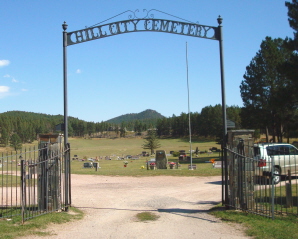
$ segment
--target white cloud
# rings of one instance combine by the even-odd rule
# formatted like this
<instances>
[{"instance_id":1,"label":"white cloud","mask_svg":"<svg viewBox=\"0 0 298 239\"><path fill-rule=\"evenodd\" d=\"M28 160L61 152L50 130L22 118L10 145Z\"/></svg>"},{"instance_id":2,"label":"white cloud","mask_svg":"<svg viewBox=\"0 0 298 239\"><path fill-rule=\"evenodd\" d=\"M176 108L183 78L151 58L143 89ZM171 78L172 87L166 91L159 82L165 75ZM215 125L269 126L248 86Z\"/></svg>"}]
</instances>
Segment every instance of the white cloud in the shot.
<instances>
[{"instance_id":1,"label":"white cloud","mask_svg":"<svg viewBox=\"0 0 298 239\"><path fill-rule=\"evenodd\" d=\"M78 74L80 74L82 71L79 69L77 69L76 72Z\"/></svg>"},{"instance_id":2,"label":"white cloud","mask_svg":"<svg viewBox=\"0 0 298 239\"><path fill-rule=\"evenodd\" d=\"M6 66L10 64L10 61L8 60L0 60L0 67Z\"/></svg>"},{"instance_id":3,"label":"white cloud","mask_svg":"<svg viewBox=\"0 0 298 239\"><path fill-rule=\"evenodd\" d=\"M7 86L0 86L0 99L4 98L5 97L10 95L9 90L11 89Z\"/></svg>"},{"instance_id":4,"label":"white cloud","mask_svg":"<svg viewBox=\"0 0 298 239\"><path fill-rule=\"evenodd\" d=\"M8 74L7 74L2 77L8 78L12 78L11 81L11 82L15 83L18 83L20 81L17 80L12 76Z\"/></svg>"},{"instance_id":5,"label":"white cloud","mask_svg":"<svg viewBox=\"0 0 298 239\"><path fill-rule=\"evenodd\" d=\"M0 86L0 93L5 93L9 92L9 89L11 89L7 86Z\"/></svg>"}]
</instances>

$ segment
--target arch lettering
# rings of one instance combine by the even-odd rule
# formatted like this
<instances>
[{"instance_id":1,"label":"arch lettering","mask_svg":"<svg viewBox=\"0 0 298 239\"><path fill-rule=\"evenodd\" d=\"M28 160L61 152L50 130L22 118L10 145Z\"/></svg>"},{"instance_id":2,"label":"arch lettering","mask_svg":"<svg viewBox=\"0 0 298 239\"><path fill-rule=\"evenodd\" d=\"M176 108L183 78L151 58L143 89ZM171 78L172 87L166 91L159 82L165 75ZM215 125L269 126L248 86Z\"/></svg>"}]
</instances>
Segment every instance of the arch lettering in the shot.
<instances>
[{"instance_id":1,"label":"arch lettering","mask_svg":"<svg viewBox=\"0 0 298 239\"><path fill-rule=\"evenodd\" d=\"M163 19L144 19L137 19L114 22L102 25L79 30L70 32L67 33L67 46L72 45L80 43L103 38L117 35L126 33L137 32L162 32L195 37L211 39L212 40L219 40L218 33L218 28L216 27L209 26L192 23L175 21Z\"/></svg>"}]
</instances>

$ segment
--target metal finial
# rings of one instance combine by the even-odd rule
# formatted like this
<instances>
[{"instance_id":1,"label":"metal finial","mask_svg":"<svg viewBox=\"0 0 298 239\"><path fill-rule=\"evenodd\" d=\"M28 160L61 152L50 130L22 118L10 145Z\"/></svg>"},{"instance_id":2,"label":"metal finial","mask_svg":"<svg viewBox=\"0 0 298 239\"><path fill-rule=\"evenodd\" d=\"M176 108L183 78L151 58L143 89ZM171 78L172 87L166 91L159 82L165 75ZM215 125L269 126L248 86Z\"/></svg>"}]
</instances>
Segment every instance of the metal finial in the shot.
<instances>
[{"instance_id":1,"label":"metal finial","mask_svg":"<svg viewBox=\"0 0 298 239\"><path fill-rule=\"evenodd\" d=\"M219 17L217 19L219 25L221 25L223 20L221 16L219 14Z\"/></svg>"},{"instance_id":2,"label":"metal finial","mask_svg":"<svg viewBox=\"0 0 298 239\"><path fill-rule=\"evenodd\" d=\"M63 29L65 32L68 26L64 20L64 24L62 24Z\"/></svg>"}]
</instances>

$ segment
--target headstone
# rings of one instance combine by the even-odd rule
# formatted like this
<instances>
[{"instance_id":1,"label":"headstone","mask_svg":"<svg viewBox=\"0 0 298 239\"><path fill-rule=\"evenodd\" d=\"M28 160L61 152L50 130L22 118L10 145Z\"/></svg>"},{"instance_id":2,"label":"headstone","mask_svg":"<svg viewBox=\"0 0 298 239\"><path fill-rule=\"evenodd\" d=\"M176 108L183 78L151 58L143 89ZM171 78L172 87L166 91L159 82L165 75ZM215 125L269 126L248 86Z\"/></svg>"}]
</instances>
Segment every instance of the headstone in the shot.
<instances>
[{"instance_id":1,"label":"headstone","mask_svg":"<svg viewBox=\"0 0 298 239\"><path fill-rule=\"evenodd\" d=\"M88 162L84 163L83 162L83 167L86 168L92 168L93 166L93 164Z\"/></svg>"},{"instance_id":2,"label":"headstone","mask_svg":"<svg viewBox=\"0 0 298 239\"><path fill-rule=\"evenodd\" d=\"M93 167L96 168L100 168L99 165L99 163L97 162L93 162Z\"/></svg>"},{"instance_id":3,"label":"headstone","mask_svg":"<svg viewBox=\"0 0 298 239\"><path fill-rule=\"evenodd\" d=\"M168 161L166 154L167 153L163 150L157 150L156 153L156 158L155 156L156 162L156 168L159 169L167 169Z\"/></svg>"},{"instance_id":4,"label":"headstone","mask_svg":"<svg viewBox=\"0 0 298 239\"><path fill-rule=\"evenodd\" d=\"M194 164L192 165L188 165L188 169L190 170L191 169L196 169L196 165Z\"/></svg>"}]
</instances>

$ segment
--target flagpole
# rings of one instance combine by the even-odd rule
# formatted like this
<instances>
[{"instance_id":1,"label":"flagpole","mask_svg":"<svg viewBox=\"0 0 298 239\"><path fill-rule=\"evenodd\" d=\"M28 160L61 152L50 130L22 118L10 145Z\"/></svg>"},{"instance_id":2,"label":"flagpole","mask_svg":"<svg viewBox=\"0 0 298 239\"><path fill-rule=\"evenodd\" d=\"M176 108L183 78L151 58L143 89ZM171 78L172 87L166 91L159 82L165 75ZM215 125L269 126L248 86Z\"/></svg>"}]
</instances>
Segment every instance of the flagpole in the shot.
<instances>
[{"instance_id":1,"label":"flagpole","mask_svg":"<svg viewBox=\"0 0 298 239\"><path fill-rule=\"evenodd\" d=\"M190 170L193 170L192 163L192 152L191 131L191 125L190 108L190 102L189 85L188 68L188 46L186 41L186 63L187 79L187 83L188 99L188 108L189 124L189 135L190 151Z\"/></svg>"}]
</instances>

